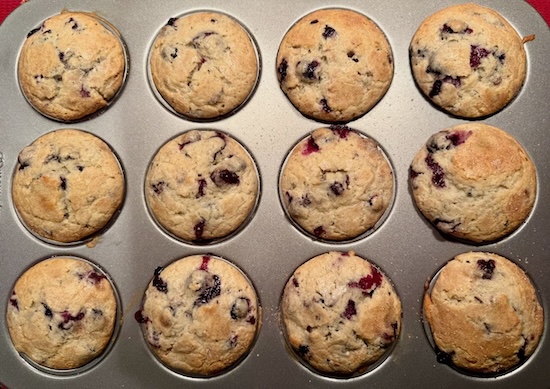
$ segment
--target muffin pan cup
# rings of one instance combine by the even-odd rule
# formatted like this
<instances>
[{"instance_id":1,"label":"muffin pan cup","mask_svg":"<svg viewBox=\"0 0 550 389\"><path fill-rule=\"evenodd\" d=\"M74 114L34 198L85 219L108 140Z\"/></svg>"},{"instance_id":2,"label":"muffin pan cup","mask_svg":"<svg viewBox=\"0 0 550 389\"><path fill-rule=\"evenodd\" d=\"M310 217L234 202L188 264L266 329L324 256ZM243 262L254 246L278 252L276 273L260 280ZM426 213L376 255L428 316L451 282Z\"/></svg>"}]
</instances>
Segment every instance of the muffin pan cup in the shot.
<instances>
[{"instance_id":1,"label":"muffin pan cup","mask_svg":"<svg viewBox=\"0 0 550 389\"><path fill-rule=\"evenodd\" d=\"M550 297L550 242L548 238L550 214L550 150L548 96L550 85L546 64L550 55L550 30L540 15L524 1L479 0L479 4L498 10L523 37L535 33L535 40L525 43L528 59L527 79L519 95L506 108L482 121L506 130L520 142L532 158L537 169L537 198L531 216L519 229L502 240L481 246L450 240L433 228L415 207L408 184L408 167L418 150L432 133L466 121L449 115L433 106L416 87L410 69L409 44L420 23L430 14L459 1L369 2L354 0L331 4L318 0L296 3L243 0L239 2L168 0L153 5L145 0L117 2L105 0L33 0L16 9L0 26L0 100L3 106L0 115L0 292L0 382L7 387L76 388L226 387L397 388L415 385L420 387L547 388L550 381L550 346L548 316ZM346 125L379 141L391 162L396 184L392 209L375 233L347 242L325 242L309 238L291 224L281 204L278 185L280 169L293 146L312 131L325 125L301 115L286 98L277 81L276 56L282 37L295 22L312 11L332 6L348 8L367 15L385 32L393 52L395 69L392 84L382 100L368 113ZM94 240L95 247L81 245L59 246L37 239L19 222L11 197L11 178L21 149L46 132L68 125L44 117L26 102L17 80L17 59L27 33L61 10L94 12L116 27L126 45L131 62L123 89L107 110L78 124L78 128L99 136L116 151L124 170L127 185L123 208L113 224ZM384 363L360 376L347 379L324 377L303 366L287 348L280 323L279 301L286 281L301 263L323 252L350 250L380 266L393 283L402 301L403 319L400 337ZM423 327L422 302L425 284L449 258L474 249L494 252L512 260L523 268L533 280L545 311L545 329L535 353L519 368L495 378L475 377L439 363ZM232 370L211 378L186 377L165 368L150 352L134 315L155 269L170 263L173 259L206 252L230 259L253 281L262 304L262 327L248 356ZM6 325L6 310L14 282L22 272L39 259L64 255L86 258L104 269L116 284L122 307L121 328L111 349L96 365L80 374L62 375L36 370L15 352ZM179 133L200 127L225 131L246 145L256 163L261 179L261 194L254 216L236 235L205 247L175 240L159 228L148 212L143 190L148 165L160 146ZM237 112L214 122L199 124L174 114L160 104L148 80L148 54L156 35L169 18L198 10L222 11L240 21L254 38L261 62L261 76L252 96Z\"/></svg>"}]
</instances>

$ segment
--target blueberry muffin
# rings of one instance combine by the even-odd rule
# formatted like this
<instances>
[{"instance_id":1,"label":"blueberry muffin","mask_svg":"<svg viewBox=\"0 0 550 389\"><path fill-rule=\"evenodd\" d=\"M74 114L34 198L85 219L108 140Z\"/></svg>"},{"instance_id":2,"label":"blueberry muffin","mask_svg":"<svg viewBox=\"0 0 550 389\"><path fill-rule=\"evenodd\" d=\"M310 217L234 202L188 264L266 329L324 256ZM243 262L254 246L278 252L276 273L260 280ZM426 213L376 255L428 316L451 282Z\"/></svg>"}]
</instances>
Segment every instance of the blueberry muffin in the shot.
<instances>
[{"instance_id":1,"label":"blueberry muffin","mask_svg":"<svg viewBox=\"0 0 550 389\"><path fill-rule=\"evenodd\" d=\"M163 228L176 237L186 241L203 242L225 237L240 228L252 213L258 196L259 178L254 162L245 149L235 140L225 133L209 130L192 130L175 137L162 146L153 159L147 173L145 187L145 195L152 215Z\"/></svg>"},{"instance_id":2,"label":"blueberry muffin","mask_svg":"<svg viewBox=\"0 0 550 389\"><path fill-rule=\"evenodd\" d=\"M104 273L83 260L59 257L41 261L26 271L16 282L9 300L7 311L7 323L11 339L17 351L43 367L63 370L81 367L101 355L108 345L114 332L117 309L117 305L113 287Z\"/></svg>"},{"instance_id":3,"label":"blueberry muffin","mask_svg":"<svg viewBox=\"0 0 550 389\"><path fill-rule=\"evenodd\" d=\"M284 327L289 344L299 357L316 371L330 375L351 375L362 372L381 358L396 341L401 330L401 302L388 278L376 267L366 260L352 253L328 252L311 259L299 267L293 274L285 286L281 302L281 310Z\"/></svg>"},{"instance_id":4,"label":"blueberry muffin","mask_svg":"<svg viewBox=\"0 0 550 389\"><path fill-rule=\"evenodd\" d=\"M455 126L441 131L431 136L415 157L410 167L409 181L415 203L424 216L437 228L442 232L457 238L479 243L494 241L509 234L518 228L526 219L533 208L537 189L535 166L523 147L509 134L498 128L480 123L468 123Z\"/></svg>"},{"instance_id":5,"label":"blueberry muffin","mask_svg":"<svg viewBox=\"0 0 550 389\"><path fill-rule=\"evenodd\" d=\"M260 325L260 310L255 290L249 281L235 266L220 258L209 255L193 255L176 261L165 268L158 267L145 293L142 310L136 313L136 318L142 326L146 340L154 354L167 366L177 371L193 376L209 376L222 372L242 359L252 345Z\"/></svg>"},{"instance_id":6,"label":"blueberry muffin","mask_svg":"<svg viewBox=\"0 0 550 389\"><path fill-rule=\"evenodd\" d=\"M41 26L29 32L21 50L18 63L18 76L23 93L31 105L44 115L60 121L73 121L84 118L102 109L110 103L122 86L126 69L125 53L120 38L110 30L97 18L91 14L78 12L63 12L44 21Z\"/></svg>"},{"instance_id":7,"label":"blueberry muffin","mask_svg":"<svg viewBox=\"0 0 550 389\"><path fill-rule=\"evenodd\" d=\"M152 47L149 61L151 78L156 89L165 101L177 112L191 119L214 119L230 113L242 105L250 95L256 83L259 72L258 60L254 44L246 30L234 19L224 14L216 12L197 12L177 18L171 18L157 36Z\"/></svg>"},{"instance_id":8,"label":"blueberry muffin","mask_svg":"<svg viewBox=\"0 0 550 389\"><path fill-rule=\"evenodd\" d=\"M445 265L435 280L432 289L426 291L424 298L424 313L435 343L438 361L449 364L469 372L486 374L504 372L521 363L533 353L541 337L543 329L543 311L531 281L519 267L509 260L499 255L483 252L469 252L458 255Z\"/></svg>"},{"instance_id":9,"label":"blueberry muffin","mask_svg":"<svg viewBox=\"0 0 550 389\"><path fill-rule=\"evenodd\" d=\"M387 210L393 197L393 176L391 167L378 145L375 141L345 126L333 126L329 128L319 128L297 144L288 157L281 173L280 182L280 191L283 204L290 218L306 231L317 238L335 241L352 239L373 228Z\"/></svg>"},{"instance_id":10,"label":"blueberry muffin","mask_svg":"<svg viewBox=\"0 0 550 389\"><path fill-rule=\"evenodd\" d=\"M348 122L365 114L381 99L388 89L393 77L393 57L389 43L380 28L369 18L355 11L334 8L315 11L301 18L285 35L280 45L276 59L278 80L283 91L292 103L303 115L325 122Z\"/></svg>"},{"instance_id":11,"label":"blueberry muffin","mask_svg":"<svg viewBox=\"0 0 550 389\"><path fill-rule=\"evenodd\" d=\"M20 152L12 180L12 195L13 203L23 223L34 233L40 237L59 243L72 243L84 240L103 229L113 218L121 206L125 190L125 182L120 164L114 153L104 141L89 133L73 129L61 129L43 135Z\"/></svg>"},{"instance_id":12,"label":"blueberry muffin","mask_svg":"<svg viewBox=\"0 0 550 389\"><path fill-rule=\"evenodd\" d=\"M435 104L451 114L462 117L476 118L494 114L506 106L517 94L525 81L527 64L524 46L522 39L511 25L497 11L475 4L470 3L450 6L435 13L424 20L416 32L410 45L410 59L414 78L421 91Z\"/></svg>"}]
</instances>

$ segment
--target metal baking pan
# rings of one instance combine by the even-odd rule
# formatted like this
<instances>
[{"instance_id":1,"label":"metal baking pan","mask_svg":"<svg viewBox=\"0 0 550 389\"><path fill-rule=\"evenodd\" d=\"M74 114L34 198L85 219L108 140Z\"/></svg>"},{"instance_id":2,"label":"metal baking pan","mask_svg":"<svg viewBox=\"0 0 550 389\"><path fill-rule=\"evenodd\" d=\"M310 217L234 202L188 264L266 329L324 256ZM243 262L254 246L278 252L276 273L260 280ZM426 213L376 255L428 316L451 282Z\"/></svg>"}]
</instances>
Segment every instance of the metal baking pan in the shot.
<instances>
[{"instance_id":1,"label":"metal baking pan","mask_svg":"<svg viewBox=\"0 0 550 389\"><path fill-rule=\"evenodd\" d=\"M268 387L317 388L330 387L515 388L519 387L546 388L550 387L550 346L548 313L550 309L550 242L548 238L550 214L550 114L548 108L550 82L546 67L550 54L550 30L540 15L524 1L481 0L477 2L499 11L524 36L535 33L536 39L526 44L528 59L528 78L518 97L507 108L483 121L509 131L525 147L537 166L538 194L534 210L525 224L508 238L479 247L450 240L439 234L416 210L407 184L409 163L428 137L441 129L464 122L433 107L414 85L407 52L412 35L426 16L457 1L320 1L297 2L189 0L144 1L74 0L33 0L16 9L0 27L0 98L2 102L0 118L0 382L10 388L91 388ZM395 61L395 75L387 95L368 113L348 125L376 139L385 150L393 166L397 185L393 206L385 222L373 233L352 242L338 243L319 242L303 234L287 220L279 198L278 175L286 155L298 140L323 125L299 114L279 89L275 60L280 40L291 25L310 11L331 6L350 8L366 14L380 26L390 41ZM377 264L392 279L403 304L403 328L395 348L384 362L361 376L347 379L326 378L304 367L287 349L279 322L279 300L285 283L294 269L311 257L330 250L353 251ZM438 363L423 326L421 305L425 282L452 256L470 250L492 251L507 257L524 269L533 280L545 309L545 330L538 348L526 363L511 372L495 378L473 377ZM134 315L155 269L183 256L207 252L224 257L240 267L251 279L259 294L263 314L260 335L247 357L236 368L213 378L189 378L165 368L149 351ZM80 374L57 375L37 370L16 352L9 338L5 315L12 287L19 275L38 260L57 255L73 255L97 263L111 276L122 301L123 322L114 345L100 362ZM127 191L124 206L115 221L94 245L58 246L39 240L25 229L18 219L11 200L11 180L19 151L44 133L60 128L78 128L97 134L115 149L125 169ZM183 243L165 234L151 219L145 203L143 188L148 163L160 145L180 132L197 128L219 129L233 135L247 147L258 164L262 185L258 207L251 221L239 233L226 240L205 246ZM147 57L155 35L170 18L195 10L215 10L227 13L243 23L256 40L263 68L257 88L245 106L233 115L211 122L191 122L173 114L156 98L147 77ZM97 13L118 28L128 49L129 71L124 88L114 103L99 115L75 124L56 123L35 111L26 101L18 87L16 60L27 33L64 9Z\"/></svg>"}]
</instances>

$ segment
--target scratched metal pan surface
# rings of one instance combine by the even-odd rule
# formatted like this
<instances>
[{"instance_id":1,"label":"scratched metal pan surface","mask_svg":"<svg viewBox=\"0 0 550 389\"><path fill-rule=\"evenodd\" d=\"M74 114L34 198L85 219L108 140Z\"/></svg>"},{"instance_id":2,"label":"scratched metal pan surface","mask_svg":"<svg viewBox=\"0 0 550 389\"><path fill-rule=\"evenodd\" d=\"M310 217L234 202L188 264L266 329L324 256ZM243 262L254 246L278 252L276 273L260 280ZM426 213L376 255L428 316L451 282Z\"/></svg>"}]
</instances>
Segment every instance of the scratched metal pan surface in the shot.
<instances>
[{"instance_id":1,"label":"scratched metal pan surface","mask_svg":"<svg viewBox=\"0 0 550 389\"><path fill-rule=\"evenodd\" d=\"M0 382L10 388L171 388L190 387L395 388L408 387L439 388L548 388L550 384L550 344L548 314L550 310L550 157L550 126L548 61L550 57L550 30L540 15L524 1L479 0L480 4L495 8L524 36L535 33L536 39L527 44L528 76L520 95L505 109L483 121L510 132L522 143L537 165L538 192L534 210L525 224L508 238L479 247L443 238L423 219L415 207L407 184L408 166L427 138L438 130L464 122L435 108L423 97L412 80L407 47L421 20L440 8L457 2L451 0L383 1L368 0L287 2L263 1L166 0L161 2L93 0L34 0L20 6L0 27L0 193ZM278 87L275 59L280 41L290 26L306 13L331 5L357 10L373 19L388 36L395 60L395 74L387 95L368 113L348 125L376 139L387 154L395 173L396 189L391 212L375 232L350 242L330 243L310 239L288 221L279 199L278 176L287 154L300 138L323 125L298 113ZM403 323L401 335L388 358L373 370L348 380L323 377L306 368L288 351L280 326L279 303L282 290L291 273L307 259L330 250L351 250L375 263L391 278L403 303ZM537 350L520 368L495 378L471 377L438 362L422 323L422 299L425 282L456 254L476 249L490 251L506 256L525 269L534 282L545 310L545 330ZM213 378L189 378L167 369L151 354L134 315L155 269L189 254L212 253L233 262L245 272L256 287L262 308L262 327L250 353L236 368ZM79 256L97 264L110 275L121 297L123 321L113 345L100 362L78 374L58 375L36 369L17 353L10 340L6 322L6 311L12 287L20 274L40 259L61 255ZM83 244L59 246L39 240L22 226L12 205L11 182L19 151L45 133L60 128L77 128L97 134L117 152L125 172L127 191L122 211L93 248ZM183 131L205 127L228 132L244 144L257 163L261 179L261 192L256 210L250 222L233 237L213 244L200 246L178 241L164 232L150 217L144 197L145 174L153 155L163 143ZM260 55L261 73L256 89L244 107L234 114L213 122L192 122L172 113L158 100L148 81L147 57L155 35L170 18L196 10L217 10L239 19L254 37ZM117 27L128 49L129 69L124 88L114 103L100 115L74 124L59 123L43 116L28 105L19 88L16 69L17 57L27 33L63 9L94 12Z\"/></svg>"}]
</instances>

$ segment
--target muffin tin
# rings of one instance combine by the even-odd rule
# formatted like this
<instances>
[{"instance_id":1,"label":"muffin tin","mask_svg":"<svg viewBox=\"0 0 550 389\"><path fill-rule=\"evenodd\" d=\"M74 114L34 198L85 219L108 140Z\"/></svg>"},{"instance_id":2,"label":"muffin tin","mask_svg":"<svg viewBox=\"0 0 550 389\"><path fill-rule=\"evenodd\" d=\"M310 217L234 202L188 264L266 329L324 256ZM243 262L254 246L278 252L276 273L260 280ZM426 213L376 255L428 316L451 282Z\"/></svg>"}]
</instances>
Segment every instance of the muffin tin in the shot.
<instances>
[{"instance_id":1,"label":"muffin tin","mask_svg":"<svg viewBox=\"0 0 550 389\"><path fill-rule=\"evenodd\" d=\"M547 388L550 381L550 341L548 337L550 292L549 233L550 207L549 138L547 134L550 118L547 107L550 79L546 72L550 49L550 31L542 17L524 1L479 0L480 4L497 10L524 36L535 33L536 40L526 43L528 62L527 81L517 98L508 107L483 121L511 133L525 148L537 166L538 192L534 210L525 224L511 235L495 243L480 246L454 241L442 236L417 212L408 187L408 167L418 149L432 133L466 121L446 114L429 103L413 83L407 50L412 36L425 17L457 1L374 2L348 1L329 4L320 0L299 3L244 0L240 2L169 0L153 4L142 0L122 3L105 0L57 1L33 0L16 9L0 26L2 113L0 117L0 297L0 382L11 389L22 387L65 388L129 387L134 388L165 387L331 387L354 388L369 386L395 388L413 385L420 387ZM396 189L393 205L383 224L371 234L350 242L332 243L315 240L296 229L286 217L279 198L278 177L286 156L299 139L323 125L299 114L279 88L276 75L276 54L283 35L299 18L316 9L330 6L359 10L376 22L389 38L395 61L394 79L386 95L370 112L348 125L377 140L388 155L395 173ZM331 250L353 251L379 265L394 283L403 306L403 327L399 338L387 360L365 374L348 379L327 378L304 367L287 348L280 325L279 302L285 284L292 272L309 258ZM496 378L473 377L438 363L422 323L422 300L425 284L453 255L472 250L491 251L511 259L528 273L539 293L545 313L545 329L537 350L523 365ZM257 290L262 308L262 327L250 353L234 369L213 378L189 378L167 369L151 354L134 315L155 269L187 255L209 253L231 260L249 276ZM44 258L64 255L86 258L102 267L111 277L123 302L121 328L109 352L95 365L79 374L64 375L37 370L18 355L10 341L6 321L6 309L14 282L29 266ZM11 200L11 178L21 149L48 131L71 127L86 130L104 139L117 152L125 171L127 190L123 207L115 222L91 244L67 247L43 242L28 232L18 219ZM207 245L184 244L163 232L148 213L143 190L148 164L158 148L169 139L185 130L201 128L225 131L245 144L257 163L261 181L261 192L256 213L245 227L227 240ZM261 59L261 74L254 94L237 113L209 123L188 121L170 112L159 102L147 78L147 56L156 34L170 17L196 10L223 11L241 22L255 39ZM17 57L27 33L64 8L98 13L116 27L127 46L129 65L125 86L109 109L90 119L69 125L53 121L37 113L22 96L17 79Z\"/></svg>"}]
</instances>

